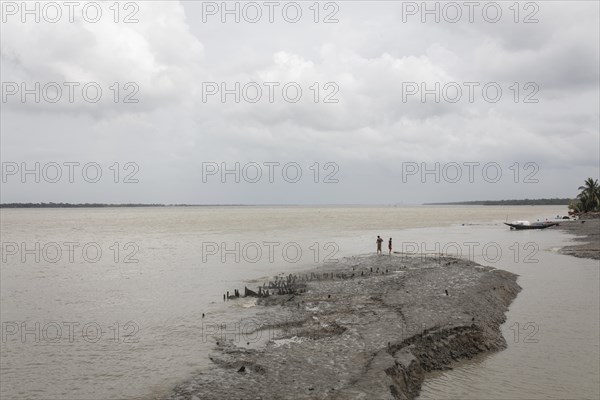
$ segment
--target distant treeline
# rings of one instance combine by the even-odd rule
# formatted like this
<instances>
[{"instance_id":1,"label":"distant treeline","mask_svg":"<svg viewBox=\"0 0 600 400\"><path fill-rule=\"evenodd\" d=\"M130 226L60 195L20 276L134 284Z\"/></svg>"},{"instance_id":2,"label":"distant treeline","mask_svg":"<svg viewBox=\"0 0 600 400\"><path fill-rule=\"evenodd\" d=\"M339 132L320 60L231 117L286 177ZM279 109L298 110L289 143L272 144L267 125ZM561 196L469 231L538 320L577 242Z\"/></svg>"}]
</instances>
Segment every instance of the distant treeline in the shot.
<instances>
[{"instance_id":1,"label":"distant treeline","mask_svg":"<svg viewBox=\"0 0 600 400\"><path fill-rule=\"evenodd\" d=\"M151 204L131 203L119 204L97 203L56 203L50 202L48 203L8 203L0 204L0 208L91 208L114 207L198 207L202 206L206 207L223 206L232 206L236 207L243 206L242 204Z\"/></svg>"},{"instance_id":2,"label":"distant treeline","mask_svg":"<svg viewBox=\"0 0 600 400\"><path fill-rule=\"evenodd\" d=\"M49 203L10 203L0 204L0 208L89 208L112 207L163 207L165 204L138 204L134 203L128 204L116 204L94 203L80 203L76 204L68 203L55 203L51 202Z\"/></svg>"},{"instance_id":3,"label":"distant treeline","mask_svg":"<svg viewBox=\"0 0 600 400\"><path fill-rule=\"evenodd\" d=\"M114 207L217 207L234 207L251 206L253 205L235 204L152 204L130 203L120 204L98 203L56 203L51 202L47 203L6 203L0 204L0 208L91 208ZM572 199L565 198L554 198L552 199L534 199L512 200L498 200L476 201L453 202L431 203L424 203L424 205L520 205L569 205Z\"/></svg>"},{"instance_id":4,"label":"distant treeline","mask_svg":"<svg viewBox=\"0 0 600 400\"><path fill-rule=\"evenodd\" d=\"M425 205L487 205L491 206L502 205L567 205L571 203L572 199L568 198L552 198L548 199L531 199L509 200L497 200L475 201L452 202L440 203L425 203Z\"/></svg>"}]
</instances>

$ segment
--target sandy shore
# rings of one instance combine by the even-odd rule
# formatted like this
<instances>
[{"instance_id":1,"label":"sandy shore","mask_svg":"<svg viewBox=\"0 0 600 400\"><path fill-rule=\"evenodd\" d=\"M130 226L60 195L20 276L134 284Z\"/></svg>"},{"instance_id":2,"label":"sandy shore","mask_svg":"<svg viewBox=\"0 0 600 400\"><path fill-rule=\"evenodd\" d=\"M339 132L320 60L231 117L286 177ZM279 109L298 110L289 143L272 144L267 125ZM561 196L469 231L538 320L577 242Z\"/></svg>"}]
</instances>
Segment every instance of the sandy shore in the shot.
<instances>
[{"instance_id":1,"label":"sandy shore","mask_svg":"<svg viewBox=\"0 0 600 400\"><path fill-rule=\"evenodd\" d=\"M516 284L517 275L462 260L447 258L425 259L396 254L382 256L372 255L347 258L336 264L323 266L311 272L278 280L264 287L272 292L286 292L257 299L259 312L256 336L266 336L272 339L259 348L245 347L218 334L213 337L215 346L210 358L215 367L176 387L169 399L230 399L234 398L263 399L412 399L417 395L426 372L447 369L457 360L470 358L481 352L496 351L507 346L499 327L505 320L505 312L521 288Z\"/></svg>"},{"instance_id":2,"label":"sandy shore","mask_svg":"<svg viewBox=\"0 0 600 400\"><path fill-rule=\"evenodd\" d=\"M567 246L562 248L560 251L561 253L583 258L600 259L600 218L586 220L561 222L558 228L578 236L575 240L582 243L580 244Z\"/></svg>"}]
</instances>

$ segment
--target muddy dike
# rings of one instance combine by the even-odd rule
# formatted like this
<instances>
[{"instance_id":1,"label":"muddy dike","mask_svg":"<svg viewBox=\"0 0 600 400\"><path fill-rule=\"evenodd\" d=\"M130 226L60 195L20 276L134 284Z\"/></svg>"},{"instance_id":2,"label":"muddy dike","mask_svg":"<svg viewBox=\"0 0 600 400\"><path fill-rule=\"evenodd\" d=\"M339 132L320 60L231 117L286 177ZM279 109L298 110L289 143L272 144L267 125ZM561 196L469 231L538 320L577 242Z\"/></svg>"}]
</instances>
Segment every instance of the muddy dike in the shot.
<instances>
[{"instance_id":1,"label":"muddy dike","mask_svg":"<svg viewBox=\"0 0 600 400\"><path fill-rule=\"evenodd\" d=\"M256 314L253 320L253 336L248 330L244 337L267 337L262 346L252 347L223 335L213 335L214 348L209 357L214 367L197 375L175 388L168 400L203 399L412 399L417 396L426 374L432 371L450 369L454 362L471 358L480 353L501 350L507 346L499 327L505 320L505 311L520 290L514 274L464 260L442 257L437 258L394 254L350 257L305 273L278 277L259 288L248 288L245 293L256 297ZM231 301L247 301L241 293Z\"/></svg>"},{"instance_id":2,"label":"muddy dike","mask_svg":"<svg viewBox=\"0 0 600 400\"><path fill-rule=\"evenodd\" d=\"M582 220L561 222L558 228L578 236L574 239L580 244L565 246L560 251L561 253L581 258L587 258L600 260L600 220L598 217L587 219L585 215L580 218Z\"/></svg>"}]
</instances>

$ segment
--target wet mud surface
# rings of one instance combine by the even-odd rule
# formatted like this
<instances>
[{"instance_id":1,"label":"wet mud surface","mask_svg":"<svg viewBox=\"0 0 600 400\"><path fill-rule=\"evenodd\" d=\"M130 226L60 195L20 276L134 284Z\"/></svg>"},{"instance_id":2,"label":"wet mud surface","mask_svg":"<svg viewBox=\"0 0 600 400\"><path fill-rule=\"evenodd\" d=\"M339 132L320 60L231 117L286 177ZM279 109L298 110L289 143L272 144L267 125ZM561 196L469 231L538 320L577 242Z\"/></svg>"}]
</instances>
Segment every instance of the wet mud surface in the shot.
<instances>
[{"instance_id":1,"label":"wet mud surface","mask_svg":"<svg viewBox=\"0 0 600 400\"><path fill-rule=\"evenodd\" d=\"M214 347L210 357L213 368L198 374L175 388L167 400L198 399L412 399L417 396L426 372L449 369L455 361L471 358L480 353L500 350L507 347L499 329L509 305L520 290L514 274L464 260L445 258L426 259L419 257L394 254L350 257L335 264L325 265L304 274L290 275L264 284L260 289L253 332L247 331L245 337L267 337L262 347L244 346L225 335L213 335ZM244 301L242 297L231 301Z\"/></svg>"},{"instance_id":2,"label":"wet mud surface","mask_svg":"<svg viewBox=\"0 0 600 400\"><path fill-rule=\"evenodd\" d=\"M586 219L575 221L561 222L558 228L578 236L574 241L581 242L581 244L567 246L562 248L559 252L581 258L587 258L600 260L600 219L596 218L596 219Z\"/></svg>"}]
</instances>

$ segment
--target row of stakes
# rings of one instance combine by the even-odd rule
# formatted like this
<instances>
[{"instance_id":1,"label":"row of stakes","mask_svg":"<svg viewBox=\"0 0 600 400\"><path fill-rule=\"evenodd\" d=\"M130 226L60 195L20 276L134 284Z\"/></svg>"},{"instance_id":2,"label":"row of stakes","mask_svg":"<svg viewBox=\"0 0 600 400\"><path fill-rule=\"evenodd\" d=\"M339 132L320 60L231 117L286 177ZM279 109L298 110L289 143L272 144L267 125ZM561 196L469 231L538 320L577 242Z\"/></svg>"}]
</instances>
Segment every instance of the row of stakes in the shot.
<instances>
[{"instance_id":1,"label":"row of stakes","mask_svg":"<svg viewBox=\"0 0 600 400\"><path fill-rule=\"evenodd\" d=\"M231 295L228 290L223 296L223 300L235 299L240 297L268 297L272 295L298 294L306 292L306 286L304 282L340 279L351 279L360 276L365 276L365 272L368 276L372 274L383 275L389 272L389 268L384 270L378 267L374 270L371 266L370 271L361 271L359 276L357 271L351 274L341 273L325 273L319 274L312 272L310 274L298 275L290 274L285 277L275 277L275 280L264 283L262 287L258 287L258 291L254 291L245 287L243 296L241 294L239 290L235 289Z\"/></svg>"}]
</instances>

